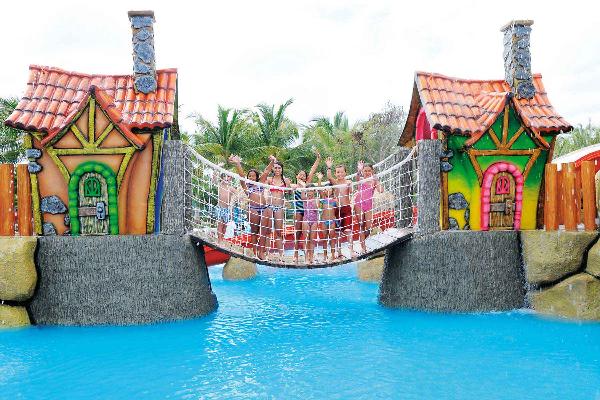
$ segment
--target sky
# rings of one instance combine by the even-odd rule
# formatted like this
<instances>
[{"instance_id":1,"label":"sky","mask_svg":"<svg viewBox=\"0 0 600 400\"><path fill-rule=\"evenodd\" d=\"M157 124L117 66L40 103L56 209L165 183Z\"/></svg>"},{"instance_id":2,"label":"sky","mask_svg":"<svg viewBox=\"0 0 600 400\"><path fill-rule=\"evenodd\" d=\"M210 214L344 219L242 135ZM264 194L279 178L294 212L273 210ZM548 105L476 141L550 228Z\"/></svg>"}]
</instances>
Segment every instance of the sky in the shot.
<instances>
[{"instance_id":1,"label":"sky","mask_svg":"<svg viewBox=\"0 0 600 400\"><path fill-rule=\"evenodd\" d=\"M289 98L295 99L287 115L296 122L306 124L314 117L344 111L352 122L363 119L382 108L387 101L408 107L416 70L472 79L500 79L504 77L501 26L513 19L534 19L531 41L533 72L542 73L546 90L556 110L572 124L600 123L600 33L600 15L591 1L510 1L496 2L474 1L416 1L410 2L375 0L287 1L175 1L22 1L3 2L0 24L3 51L0 72L0 96L20 96L25 89L29 64L47 65L84 73L123 74L132 72L131 33L127 11L152 9L155 13L155 46L157 68L178 68L181 115L180 121L185 131L194 132L194 124L189 115L195 112L215 121L217 105L236 108L250 108L260 103L280 104Z\"/></svg>"}]
</instances>

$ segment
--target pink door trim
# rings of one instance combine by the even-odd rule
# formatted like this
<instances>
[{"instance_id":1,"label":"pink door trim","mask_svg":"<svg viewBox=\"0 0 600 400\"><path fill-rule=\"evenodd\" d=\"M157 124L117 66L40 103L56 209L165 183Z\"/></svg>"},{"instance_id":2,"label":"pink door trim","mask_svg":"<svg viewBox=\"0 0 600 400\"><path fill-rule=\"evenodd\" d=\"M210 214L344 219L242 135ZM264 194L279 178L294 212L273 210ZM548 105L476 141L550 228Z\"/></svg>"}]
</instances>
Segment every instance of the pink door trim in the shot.
<instances>
[{"instance_id":1,"label":"pink door trim","mask_svg":"<svg viewBox=\"0 0 600 400\"><path fill-rule=\"evenodd\" d=\"M484 173L481 196L481 230L485 231L489 230L489 221L490 207L491 189L492 183L495 175L500 172L508 172L512 174L516 182L515 197L514 230L519 230L521 221L524 179L522 174L514 164L507 162L498 162L491 165Z\"/></svg>"}]
</instances>

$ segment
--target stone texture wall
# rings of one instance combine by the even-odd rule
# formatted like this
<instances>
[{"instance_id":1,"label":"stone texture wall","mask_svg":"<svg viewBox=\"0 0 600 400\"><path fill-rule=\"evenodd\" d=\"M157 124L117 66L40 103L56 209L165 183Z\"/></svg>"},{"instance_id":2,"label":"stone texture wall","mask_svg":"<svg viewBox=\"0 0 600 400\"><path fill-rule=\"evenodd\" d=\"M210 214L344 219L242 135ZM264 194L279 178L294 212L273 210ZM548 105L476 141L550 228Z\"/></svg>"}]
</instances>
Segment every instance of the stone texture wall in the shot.
<instances>
[{"instance_id":1,"label":"stone texture wall","mask_svg":"<svg viewBox=\"0 0 600 400\"><path fill-rule=\"evenodd\" d=\"M417 206L418 210L417 223L417 234L429 234L440 230L440 206L441 194L440 189L441 185L440 174L440 158L442 151L442 145L440 140L421 140L418 144L418 190Z\"/></svg>"},{"instance_id":2,"label":"stone texture wall","mask_svg":"<svg viewBox=\"0 0 600 400\"><path fill-rule=\"evenodd\" d=\"M600 320L600 247L598 232L571 232L557 231L553 232L539 231L524 231L522 234L523 254L529 291L528 295L531 306L534 310L543 314L579 320Z\"/></svg>"},{"instance_id":3,"label":"stone texture wall","mask_svg":"<svg viewBox=\"0 0 600 400\"><path fill-rule=\"evenodd\" d=\"M40 237L36 261L39 270L40 280L36 294L30 305L30 314L35 323L57 325L128 324L147 323L198 317L209 313L217 307L216 298L212 291L201 247L193 244L188 236L170 235L141 235L131 236Z\"/></svg>"},{"instance_id":4,"label":"stone texture wall","mask_svg":"<svg viewBox=\"0 0 600 400\"><path fill-rule=\"evenodd\" d=\"M34 262L34 256L37 244L37 237L2 237L0 240L0 328L5 327L13 327L29 325L29 319L27 311L25 307L28 300L33 296L37 280L37 274Z\"/></svg>"},{"instance_id":5,"label":"stone texture wall","mask_svg":"<svg viewBox=\"0 0 600 400\"><path fill-rule=\"evenodd\" d=\"M512 231L441 231L436 233L418 237L393 247L387 252L379 297L380 303L386 306L412 309L456 312L506 310L520 308L525 305L525 281L520 252L518 232Z\"/></svg>"},{"instance_id":6,"label":"stone texture wall","mask_svg":"<svg viewBox=\"0 0 600 400\"><path fill-rule=\"evenodd\" d=\"M189 214L191 209L190 202L190 197L186 195L186 189L189 190L191 183L191 178L189 161L186 155L187 147L181 140L166 140L163 147L162 161L164 178L164 189L161 208L161 233L180 235L187 233L188 228L185 222L190 220Z\"/></svg>"}]
</instances>

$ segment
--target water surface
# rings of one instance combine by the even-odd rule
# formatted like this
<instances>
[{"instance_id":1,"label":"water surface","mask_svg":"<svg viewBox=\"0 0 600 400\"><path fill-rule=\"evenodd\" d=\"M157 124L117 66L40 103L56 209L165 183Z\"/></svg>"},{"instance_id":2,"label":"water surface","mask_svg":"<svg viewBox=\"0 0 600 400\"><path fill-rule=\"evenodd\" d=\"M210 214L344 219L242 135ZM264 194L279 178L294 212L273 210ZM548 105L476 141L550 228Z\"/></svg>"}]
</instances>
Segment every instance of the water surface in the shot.
<instances>
[{"instance_id":1,"label":"water surface","mask_svg":"<svg viewBox=\"0 0 600 400\"><path fill-rule=\"evenodd\" d=\"M84 399L95 398L128 399L138 398L207 399L253 398L262 399L545 399L600 399L600 324L567 322L544 319L526 312L461 315L436 314L386 309L377 304L377 285L357 281L354 265L322 270L284 270L262 267L258 278L247 282L228 282L221 279L222 268L210 268L211 281L220 304L218 311L203 319L148 326L75 328L38 327L0 332L0 399Z\"/></svg>"}]
</instances>

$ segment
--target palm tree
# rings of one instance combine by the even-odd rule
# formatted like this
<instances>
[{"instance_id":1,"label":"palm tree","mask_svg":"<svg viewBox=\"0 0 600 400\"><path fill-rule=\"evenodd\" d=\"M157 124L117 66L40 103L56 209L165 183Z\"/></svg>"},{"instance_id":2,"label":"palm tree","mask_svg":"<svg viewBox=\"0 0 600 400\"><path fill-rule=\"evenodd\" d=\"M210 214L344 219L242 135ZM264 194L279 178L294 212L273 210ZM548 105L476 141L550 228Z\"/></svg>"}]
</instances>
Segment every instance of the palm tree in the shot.
<instances>
[{"instance_id":1,"label":"palm tree","mask_svg":"<svg viewBox=\"0 0 600 400\"><path fill-rule=\"evenodd\" d=\"M199 114L193 114L198 130L198 134L192 136L192 142L198 152L215 161L221 162L225 162L231 154L242 152L247 150L247 134L248 124L246 120L247 111L243 110L224 108L219 105L217 111L217 123L216 125L205 119Z\"/></svg>"},{"instance_id":2,"label":"palm tree","mask_svg":"<svg viewBox=\"0 0 600 400\"><path fill-rule=\"evenodd\" d=\"M18 103L18 99L14 97L7 98L0 98L0 163L17 163L23 152L23 148L22 131L4 125L3 122L12 114Z\"/></svg>"}]
</instances>

